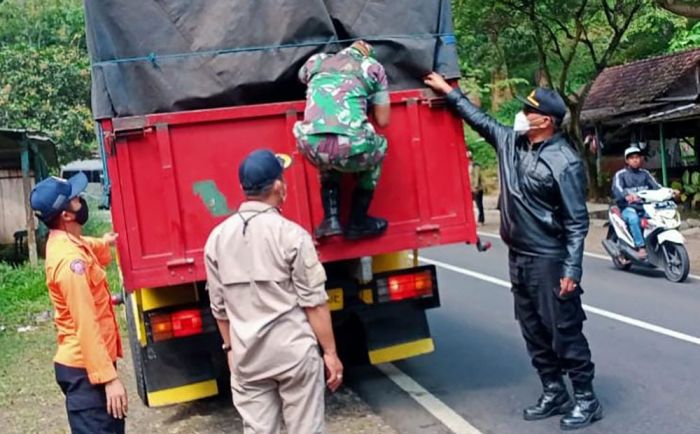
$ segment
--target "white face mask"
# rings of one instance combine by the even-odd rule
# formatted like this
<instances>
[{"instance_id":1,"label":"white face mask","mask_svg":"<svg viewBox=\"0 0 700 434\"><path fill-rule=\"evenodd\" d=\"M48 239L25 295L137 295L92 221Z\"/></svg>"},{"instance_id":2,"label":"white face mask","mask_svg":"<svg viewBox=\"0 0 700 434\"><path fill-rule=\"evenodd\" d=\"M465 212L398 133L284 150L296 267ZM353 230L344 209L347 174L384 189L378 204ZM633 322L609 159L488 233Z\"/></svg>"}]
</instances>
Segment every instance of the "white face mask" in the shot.
<instances>
[{"instance_id":1,"label":"white face mask","mask_svg":"<svg viewBox=\"0 0 700 434\"><path fill-rule=\"evenodd\" d=\"M515 116L513 128L516 133L522 134L526 133L531 129L530 124L528 119L526 115L523 111L519 111Z\"/></svg>"}]
</instances>

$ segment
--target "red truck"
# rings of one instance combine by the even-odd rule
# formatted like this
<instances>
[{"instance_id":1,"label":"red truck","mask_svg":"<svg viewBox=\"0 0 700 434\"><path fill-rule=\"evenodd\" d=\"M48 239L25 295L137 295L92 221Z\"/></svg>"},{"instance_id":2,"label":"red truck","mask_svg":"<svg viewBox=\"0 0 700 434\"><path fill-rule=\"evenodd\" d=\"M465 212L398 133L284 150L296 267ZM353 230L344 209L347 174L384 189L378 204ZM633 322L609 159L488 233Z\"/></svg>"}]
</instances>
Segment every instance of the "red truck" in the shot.
<instances>
[{"instance_id":1,"label":"red truck","mask_svg":"<svg viewBox=\"0 0 700 434\"><path fill-rule=\"evenodd\" d=\"M119 21L107 4L87 1L86 13L93 66L93 106L98 123L98 137L107 167L114 229L119 233L118 252L124 287L129 337L140 398L149 406L160 406L216 395L226 371L218 333L209 309L202 250L210 231L244 200L237 178L237 165L252 149L265 148L292 155L295 162L285 175L290 191L282 213L310 231L323 219L317 170L297 153L291 127L303 115L304 102L299 99L288 101L158 112L118 112L118 94L109 94L114 113L100 113L98 97L108 93L116 71L128 78L131 71L125 69L134 58L112 58L106 62L99 52L100 37L110 30L106 17ZM437 276L434 266L420 266L417 249L449 243L476 243L476 228L473 214L462 123L430 92L414 82L391 92L392 118L390 126L380 132L388 138L389 150L371 212L389 219L389 231L379 238L351 242L340 237L316 243L328 276L327 288L341 357L348 361L380 364L431 352L434 348L425 311L440 305ZM167 75L168 58L152 59L137 68L161 68L148 73ZM343 210L349 208L349 197L341 201ZM138 89L130 90L135 99L141 98ZM384 62L391 77L391 62ZM380 60L383 44L377 43Z\"/></svg>"}]
</instances>

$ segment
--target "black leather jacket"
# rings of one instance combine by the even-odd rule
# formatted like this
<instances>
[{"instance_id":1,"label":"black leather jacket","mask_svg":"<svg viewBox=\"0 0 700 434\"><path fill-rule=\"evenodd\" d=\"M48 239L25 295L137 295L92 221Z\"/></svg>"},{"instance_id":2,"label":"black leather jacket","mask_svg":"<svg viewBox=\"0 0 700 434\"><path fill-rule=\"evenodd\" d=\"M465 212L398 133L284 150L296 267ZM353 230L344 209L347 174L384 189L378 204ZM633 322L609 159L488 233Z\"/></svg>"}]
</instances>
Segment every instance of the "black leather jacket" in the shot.
<instances>
[{"instance_id":1,"label":"black leather jacket","mask_svg":"<svg viewBox=\"0 0 700 434\"><path fill-rule=\"evenodd\" d=\"M501 124L469 102L459 90L455 89L447 95L448 102L469 125L496 149L498 155L501 192L500 202L501 220L500 234L504 242L514 251L522 254L558 258L563 261L562 277L569 277L578 282L581 278L584 241L588 231L589 221L586 205L587 193L587 180L584 165L578 154L563 135L557 134L530 151L527 137L516 134L512 129Z\"/></svg>"}]
</instances>

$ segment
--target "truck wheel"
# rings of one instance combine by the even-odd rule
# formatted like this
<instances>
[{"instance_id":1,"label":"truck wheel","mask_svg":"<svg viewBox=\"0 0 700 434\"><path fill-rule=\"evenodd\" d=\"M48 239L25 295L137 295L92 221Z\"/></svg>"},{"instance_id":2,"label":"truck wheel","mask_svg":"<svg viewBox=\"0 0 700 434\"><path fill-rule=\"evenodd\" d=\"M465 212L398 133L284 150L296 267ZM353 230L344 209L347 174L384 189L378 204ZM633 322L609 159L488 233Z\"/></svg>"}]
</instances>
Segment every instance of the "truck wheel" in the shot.
<instances>
[{"instance_id":1,"label":"truck wheel","mask_svg":"<svg viewBox=\"0 0 700 434\"><path fill-rule=\"evenodd\" d=\"M148 407L148 398L146 392L146 386L142 350L137 337L136 323L134 316L132 300L134 296L133 293L129 294L128 295L124 289L124 297L126 309L126 314L128 334L129 345L131 352L134 369L134 373L137 390L137 392L143 403Z\"/></svg>"},{"instance_id":2,"label":"truck wheel","mask_svg":"<svg viewBox=\"0 0 700 434\"><path fill-rule=\"evenodd\" d=\"M684 245L668 242L662 244L662 248L664 252L664 272L667 279L673 282L678 283L685 281L689 274L690 262L688 253Z\"/></svg>"}]
</instances>

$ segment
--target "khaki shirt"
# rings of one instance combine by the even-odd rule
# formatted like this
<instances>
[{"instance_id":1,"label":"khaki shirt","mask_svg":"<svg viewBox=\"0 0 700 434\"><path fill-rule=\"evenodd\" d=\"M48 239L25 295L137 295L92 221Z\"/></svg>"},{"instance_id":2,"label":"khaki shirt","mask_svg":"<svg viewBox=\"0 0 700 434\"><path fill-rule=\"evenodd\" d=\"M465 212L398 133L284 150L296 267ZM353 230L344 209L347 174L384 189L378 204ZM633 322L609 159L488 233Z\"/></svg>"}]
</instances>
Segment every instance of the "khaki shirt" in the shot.
<instances>
[{"instance_id":1,"label":"khaki shirt","mask_svg":"<svg viewBox=\"0 0 700 434\"><path fill-rule=\"evenodd\" d=\"M481 174L481 167L477 164L470 162L469 167L469 174L471 186L471 189L473 193L479 192L483 190L483 182Z\"/></svg>"},{"instance_id":2,"label":"khaki shirt","mask_svg":"<svg viewBox=\"0 0 700 434\"><path fill-rule=\"evenodd\" d=\"M242 204L238 212L223 222L212 231L205 246L205 260L212 313L215 318L230 321L233 367L232 374L244 381L255 381L275 376L295 366L312 350L318 351L317 339L302 308L323 305L327 299L325 288L326 274L319 260L310 235L301 227L283 217L278 210L262 202L250 201Z\"/></svg>"}]
</instances>

